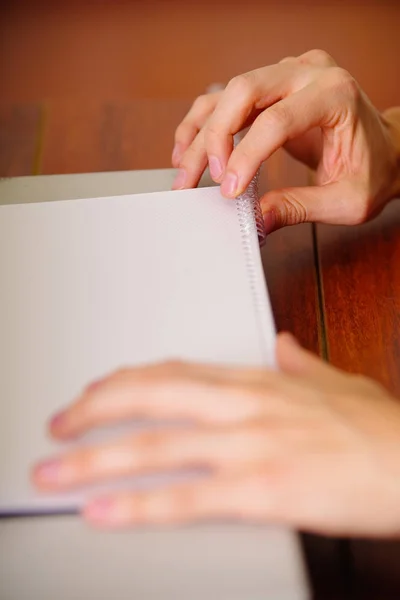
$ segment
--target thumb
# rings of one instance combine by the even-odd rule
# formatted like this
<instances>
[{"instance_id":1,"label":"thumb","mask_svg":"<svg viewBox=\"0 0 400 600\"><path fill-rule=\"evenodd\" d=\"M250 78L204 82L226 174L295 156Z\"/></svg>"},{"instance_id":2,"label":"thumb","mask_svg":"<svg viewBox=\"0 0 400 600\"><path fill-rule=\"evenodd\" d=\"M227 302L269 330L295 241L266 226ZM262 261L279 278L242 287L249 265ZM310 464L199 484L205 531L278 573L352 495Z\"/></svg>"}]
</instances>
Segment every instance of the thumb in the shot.
<instances>
[{"instance_id":1,"label":"thumb","mask_svg":"<svg viewBox=\"0 0 400 600\"><path fill-rule=\"evenodd\" d=\"M271 191L265 194L260 201L267 233L274 231L285 226L308 222L316 222L336 224L351 224L357 222L357 212L361 213L360 203L356 201L354 188L350 190L350 182L334 182L334 183L318 186L294 187Z\"/></svg>"}]
</instances>

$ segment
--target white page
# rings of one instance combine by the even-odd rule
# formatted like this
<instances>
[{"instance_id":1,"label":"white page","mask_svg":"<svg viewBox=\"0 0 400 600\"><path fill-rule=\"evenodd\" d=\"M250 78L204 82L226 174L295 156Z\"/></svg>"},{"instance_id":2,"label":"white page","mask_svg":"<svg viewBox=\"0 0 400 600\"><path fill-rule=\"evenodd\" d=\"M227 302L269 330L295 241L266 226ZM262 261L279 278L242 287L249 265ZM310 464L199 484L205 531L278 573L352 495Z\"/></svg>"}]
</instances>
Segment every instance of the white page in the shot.
<instances>
[{"instance_id":1,"label":"white page","mask_svg":"<svg viewBox=\"0 0 400 600\"><path fill-rule=\"evenodd\" d=\"M42 517L18 519L0 519L0 599L5 600L273 600L305 600L309 597L297 541L294 535L280 528L244 526L228 527L221 525L167 529L145 529L112 533L90 530L75 517Z\"/></svg>"},{"instance_id":2,"label":"white page","mask_svg":"<svg viewBox=\"0 0 400 600\"><path fill-rule=\"evenodd\" d=\"M87 383L121 366L135 365L172 358L235 365L265 366L273 364L275 334L273 320L264 281L255 229L251 223L244 241L235 202L221 198L218 187L177 192L169 192L0 207L0 274L2 285L0 312L0 362L2 371L0 379L0 513L77 508L82 502L82 493L51 497L37 494L29 484L29 469L35 461L59 450L45 435L45 424L50 416L73 399Z\"/></svg>"}]
</instances>

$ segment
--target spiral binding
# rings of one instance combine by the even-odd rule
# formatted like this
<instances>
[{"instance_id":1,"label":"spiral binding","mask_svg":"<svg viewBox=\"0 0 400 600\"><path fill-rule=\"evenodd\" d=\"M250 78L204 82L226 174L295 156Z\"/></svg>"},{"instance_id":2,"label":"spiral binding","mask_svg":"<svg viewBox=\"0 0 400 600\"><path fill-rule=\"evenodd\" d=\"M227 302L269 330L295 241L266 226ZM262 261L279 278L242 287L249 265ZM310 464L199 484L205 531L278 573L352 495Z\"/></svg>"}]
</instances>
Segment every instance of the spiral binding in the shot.
<instances>
[{"instance_id":1,"label":"spiral binding","mask_svg":"<svg viewBox=\"0 0 400 600\"><path fill-rule=\"evenodd\" d=\"M264 245L266 238L266 232L261 208L259 200L258 186L260 171L259 169L253 178L245 192L237 198L237 204L242 232L248 233L249 229L255 226L260 246Z\"/></svg>"},{"instance_id":2,"label":"spiral binding","mask_svg":"<svg viewBox=\"0 0 400 600\"><path fill-rule=\"evenodd\" d=\"M266 233L258 195L258 184L259 172L258 172L245 192L236 199L236 206L244 253L249 284L256 316L257 317L260 346L265 359L267 360L268 354L267 342L268 336L268 324L266 320L269 313L268 299L265 291L265 287L260 283L259 268L258 263L260 259L259 253L254 238L254 227L256 229L260 246L264 244L266 237Z\"/></svg>"}]
</instances>

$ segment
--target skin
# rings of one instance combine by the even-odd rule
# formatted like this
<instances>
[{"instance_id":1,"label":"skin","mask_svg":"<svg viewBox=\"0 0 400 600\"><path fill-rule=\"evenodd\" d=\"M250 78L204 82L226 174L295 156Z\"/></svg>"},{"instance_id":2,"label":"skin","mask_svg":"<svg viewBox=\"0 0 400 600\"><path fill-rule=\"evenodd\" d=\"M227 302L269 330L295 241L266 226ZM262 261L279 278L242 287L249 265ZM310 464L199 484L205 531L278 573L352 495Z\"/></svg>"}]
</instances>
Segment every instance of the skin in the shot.
<instances>
[{"instance_id":1,"label":"skin","mask_svg":"<svg viewBox=\"0 0 400 600\"><path fill-rule=\"evenodd\" d=\"M400 150L400 109L393 109L383 115L377 111L350 73L339 67L328 54L320 50L313 50L296 58L289 57L277 64L255 70L232 79L223 91L199 97L176 131L173 164L179 171L173 186L176 189L195 187L208 163L213 180L221 184L221 191L224 196L233 198L244 191L261 164L281 147L315 171L313 186L269 191L261 200L267 231L307 221L350 225L363 222L379 213L388 201L400 192L399 162ZM249 125L249 130L237 147L233 150L233 135Z\"/></svg>"},{"instance_id":2,"label":"skin","mask_svg":"<svg viewBox=\"0 0 400 600\"><path fill-rule=\"evenodd\" d=\"M400 405L379 385L362 377L343 373L324 363L300 347L290 334L281 334L278 339L277 356L280 371L229 369L214 366L173 363L121 370L92 385L70 406L51 422L50 431L55 439L62 441L78 438L93 428L137 417L190 420L190 429L176 428L124 437L106 445L77 448L36 466L33 475L34 483L44 491L58 492L84 484L134 474L200 466L208 468L206 476L191 483L142 493L123 492L93 499L84 507L83 516L94 525L105 527L124 527L142 524L164 525L217 517L231 517L260 522L277 522L303 529L331 534L378 535L396 535L400 530Z\"/></svg>"},{"instance_id":3,"label":"skin","mask_svg":"<svg viewBox=\"0 0 400 600\"><path fill-rule=\"evenodd\" d=\"M194 481L145 492L119 492L90 499L81 514L94 526L112 528L149 524L166 525L202 519L230 517L259 522L274 522L327 535L398 536L400 532L400 403L381 386L361 376L343 373L302 349L290 334L280 334L276 345L278 371L231 368L174 362L120 370L90 385L71 405L51 420L49 432L57 441L78 440L92 429L134 418L160 418L171 422L170 428L123 437L105 445L79 446L34 466L32 480L39 490L57 492L99 481L110 481L122 476L198 466L205 468L204 476ZM314 51L233 79L225 90L198 99L177 130L173 161L181 169L174 187L194 187L208 163L224 194L232 198L246 187L262 161L281 146L315 170L315 186L271 191L261 200L268 230L307 220L352 224L362 222L382 210L387 201L400 191L400 111L394 108L383 116L374 108L351 76L322 51ZM234 151L232 145L233 134L251 124L250 130ZM175 427L180 418L191 424L185 429Z\"/></svg>"}]
</instances>

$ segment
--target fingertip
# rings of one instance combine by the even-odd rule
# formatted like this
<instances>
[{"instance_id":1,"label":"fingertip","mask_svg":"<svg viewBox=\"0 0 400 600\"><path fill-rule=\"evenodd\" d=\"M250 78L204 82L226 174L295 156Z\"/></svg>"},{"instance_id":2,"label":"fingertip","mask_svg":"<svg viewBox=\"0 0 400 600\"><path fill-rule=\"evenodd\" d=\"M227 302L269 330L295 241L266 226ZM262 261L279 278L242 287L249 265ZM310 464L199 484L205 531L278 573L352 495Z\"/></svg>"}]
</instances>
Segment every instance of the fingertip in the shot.
<instances>
[{"instance_id":1,"label":"fingertip","mask_svg":"<svg viewBox=\"0 0 400 600\"><path fill-rule=\"evenodd\" d=\"M52 438L59 440L65 440L70 439L75 436L71 430L70 423L69 414L67 410L63 410L53 416L50 420L48 426L48 430Z\"/></svg>"},{"instance_id":2,"label":"fingertip","mask_svg":"<svg viewBox=\"0 0 400 600\"><path fill-rule=\"evenodd\" d=\"M57 488L59 481L61 462L59 459L52 459L48 460L45 460L33 466L30 477L34 486L39 489L44 491L53 490Z\"/></svg>"},{"instance_id":3,"label":"fingertip","mask_svg":"<svg viewBox=\"0 0 400 600\"><path fill-rule=\"evenodd\" d=\"M172 187L173 190L179 190L184 189L186 184L187 176L186 170L181 168L178 171L173 182Z\"/></svg>"},{"instance_id":4,"label":"fingertip","mask_svg":"<svg viewBox=\"0 0 400 600\"><path fill-rule=\"evenodd\" d=\"M221 184L221 194L225 197L230 199L234 199L240 194L239 185L239 180L237 174L233 172L228 172L224 177Z\"/></svg>"},{"instance_id":5,"label":"fingertip","mask_svg":"<svg viewBox=\"0 0 400 600\"><path fill-rule=\"evenodd\" d=\"M172 153L172 165L174 168L178 168L180 162L183 155L183 147L181 143L180 142L176 142Z\"/></svg>"},{"instance_id":6,"label":"fingertip","mask_svg":"<svg viewBox=\"0 0 400 600\"><path fill-rule=\"evenodd\" d=\"M288 370L292 370L298 362L298 358L302 353L303 350L294 335L289 332L282 332L277 335L276 350L276 356L278 364L282 370L286 371Z\"/></svg>"},{"instance_id":7,"label":"fingertip","mask_svg":"<svg viewBox=\"0 0 400 600\"><path fill-rule=\"evenodd\" d=\"M94 526L110 526L113 514L115 511L115 501L113 497L109 496L103 496L89 501L81 510L81 514L85 521Z\"/></svg>"},{"instance_id":8,"label":"fingertip","mask_svg":"<svg viewBox=\"0 0 400 600\"><path fill-rule=\"evenodd\" d=\"M318 356L301 346L297 339L290 332L282 332L277 336L276 355L278 366L285 372L295 375L313 376L326 366Z\"/></svg>"},{"instance_id":9,"label":"fingertip","mask_svg":"<svg viewBox=\"0 0 400 600\"><path fill-rule=\"evenodd\" d=\"M277 338L277 347L284 347L288 346L297 348L301 348L301 347L297 339L291 332L287 331L283 331L278 333Z\"/></svg>"}]
</instances>

